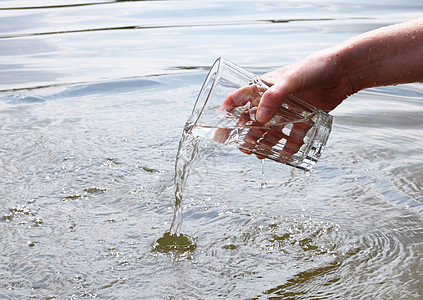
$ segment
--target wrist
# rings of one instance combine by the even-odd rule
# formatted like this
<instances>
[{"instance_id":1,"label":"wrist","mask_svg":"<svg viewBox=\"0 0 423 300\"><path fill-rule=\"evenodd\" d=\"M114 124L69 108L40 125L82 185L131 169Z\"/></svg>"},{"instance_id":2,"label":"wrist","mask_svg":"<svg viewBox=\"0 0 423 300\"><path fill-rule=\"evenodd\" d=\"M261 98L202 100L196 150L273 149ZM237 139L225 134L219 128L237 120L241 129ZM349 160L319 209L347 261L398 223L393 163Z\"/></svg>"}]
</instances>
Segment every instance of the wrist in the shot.
<instances>
[{"instance_id":1,"label":"wrist","mask_svg":"<svg viewBox=\"0 0 423 300\"><path fill-rule=\"evenodd\" d=\"M341 72L344 81L348 83L352 92L355 93L363 89L377 85L373 78L376 78L380 68L381 60L373 57L372 52L372 47L367 45L371 41L353 40L349 40L339 45L334 51L334 54L337 58Z\"/></svg>"},{"instance_id":2,"label":"wrist","mask_svg":"<svg viewBox=\"0 0 423 300\"><path fill-rule=\"evenodd\" d=\"M350 84L354 92L367 88L373 87L414 82L423 80L423 74L421 70L423 69L423 19L419 19L411 22L383 27L363 34L349 40L337 46L334 52L338 55L343 74Z\"/></svg>"}]
</instances>

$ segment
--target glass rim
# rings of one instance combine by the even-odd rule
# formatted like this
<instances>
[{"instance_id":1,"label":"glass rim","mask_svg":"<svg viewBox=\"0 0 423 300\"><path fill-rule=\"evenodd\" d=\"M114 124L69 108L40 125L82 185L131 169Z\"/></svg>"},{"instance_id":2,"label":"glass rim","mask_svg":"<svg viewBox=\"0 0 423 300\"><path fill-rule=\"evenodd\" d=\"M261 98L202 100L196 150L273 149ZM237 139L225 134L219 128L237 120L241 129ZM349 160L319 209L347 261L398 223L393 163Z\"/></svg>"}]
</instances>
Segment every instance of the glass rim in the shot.
<instances>
[{"instance_id":1,"label":"glass rim","mask_svg":"<svg viewBox=\"0 0 423 300\"><path fill-rule=\"evenodd\" d=\"M244 76L254 78L254 83L260 83L268 88L269 88L273 85L263 80L255 74L220 56L214 62L210 68L206 77L202 84L201 88L198 94L191 113L191 119L193 119L193 127L195 127L200 119L209 100L216 84L220 79L223 68L221 67L225 64L240 73ZM292 94L288 94L286 98L299 103L312 111L317 111L319 112L328 118L334 118L329 113L299 98ZM204 94L204 90L207 85L208 86L213 75L214 77L209 90L205 96ZM204 95L203 99L199 102L202 95ZM200 104L202 106L199 108Z\"/></svg>"},{"instance_id":2,"label":"glass rim","mask_svg":"<svg viewBox=\"0 0 423 300\"><path fill-rule=\"evenodd\" d=\"M203 112L210 97L214 87L218 79L221 72L221 66L223 61L227 61L222 57L218 57L212 65L209 70L196 99L191 115L194 116L194 114L196 110L200 104L202 105L200 110L199 111L195 116L195 120L193 124L195 126L200 118ZM209 91L208 91L207 95L203 101L203 103L199 103L201 95L203 95L204 89L210 81L211 77L214 73L215 74L214 78Z\"/></svg>"}]
</instances>

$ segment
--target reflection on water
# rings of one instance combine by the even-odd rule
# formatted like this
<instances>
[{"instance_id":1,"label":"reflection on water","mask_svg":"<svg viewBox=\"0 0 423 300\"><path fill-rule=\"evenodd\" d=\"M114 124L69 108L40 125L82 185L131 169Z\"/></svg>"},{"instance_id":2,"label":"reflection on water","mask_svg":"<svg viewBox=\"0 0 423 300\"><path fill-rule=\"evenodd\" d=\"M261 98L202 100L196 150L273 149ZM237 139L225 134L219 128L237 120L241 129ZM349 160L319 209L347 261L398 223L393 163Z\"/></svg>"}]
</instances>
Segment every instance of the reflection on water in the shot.
<instances>
[{"instance_id":1,"label":"reflection on water","mask_svg":"<svg viewBox=\"0 0 423 300\"><path fill-rule=\"evenodd\" d=\"M0 204L1 255L0 298L10 299L81 298L184 298L299 299L324 298L417 299L422 298L423 208L422 140L423 86L419 84L373 89L354 95L333 112L335 119L331 138L316 168L308 174L267 160L264 165L253 157L209 143L199 145L197 161L186 184L182 206L184 221L183 232L178 240L167 235L174 213L174 165L181 133L208 67L217 56L224 56L258 73L295 61L316 50L330 46L358 33L386 24L419 16L422 6L414 1L368 4L364 2L280 2L100 1L81 4L76 2L23 1L2 1L0 11L0 91Z\"/></svg>"}]
</instances>

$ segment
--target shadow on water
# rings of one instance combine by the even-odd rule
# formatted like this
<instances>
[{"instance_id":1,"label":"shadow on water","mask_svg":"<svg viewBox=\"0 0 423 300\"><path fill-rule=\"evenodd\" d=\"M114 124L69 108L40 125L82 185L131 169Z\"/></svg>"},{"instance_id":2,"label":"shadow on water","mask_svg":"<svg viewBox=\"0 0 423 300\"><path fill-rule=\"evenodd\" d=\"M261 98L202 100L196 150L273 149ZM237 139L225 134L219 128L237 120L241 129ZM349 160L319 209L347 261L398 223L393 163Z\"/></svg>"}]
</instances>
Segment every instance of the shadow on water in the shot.
<instances>
[{"instance_id":1,"label":"shadow on water","mask_svg":"<svg viewBox=\"0 0 423 300\"><path fill-rule=\"evenodd\" d=\"M182 253L189 251L194 251L197 246L194 238L184 234L171 234L167 231L161 238L157 239L157 241L153 243L152 251L156 252L169 253L171 252Z\"/></svg>"},{"instance_id":2,"label":"shadow on water","mask_svg":"<svg viewBox=\"0 0 423 300\"><path fill-rule=\"evenodd\" d=\"M275 296L279 296L283 299L288 299L291 297L298 297L306 294L306 291L301 291L301 287L298 291L295 291L295 286L300 286L309 282L316 278L321 282L325 276L330 274L334 272L341 264L337 262L333 262L324 267L320 267L302 272L287 280L285 284L267 290L262 293L265 295L271 295L273 299ZM333 278L328 282L326 283L328 285L332 284L341 279L339 278ZM258 297L251 299L260 299ZM323 282L321 283L325 286L325 283Z\"/></svg>"}]
</instances>

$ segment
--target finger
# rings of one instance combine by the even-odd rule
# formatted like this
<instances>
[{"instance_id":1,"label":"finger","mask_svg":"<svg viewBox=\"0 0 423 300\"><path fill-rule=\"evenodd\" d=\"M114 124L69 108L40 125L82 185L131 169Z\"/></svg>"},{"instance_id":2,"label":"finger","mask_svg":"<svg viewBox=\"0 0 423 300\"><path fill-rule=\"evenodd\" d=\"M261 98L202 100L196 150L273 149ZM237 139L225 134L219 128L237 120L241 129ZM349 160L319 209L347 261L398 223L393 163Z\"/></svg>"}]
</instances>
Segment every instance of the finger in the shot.
<instances>
[{"instance_id":1,"label":"finger","mask_svg":"<svg viewBox=\"0 0 423 300\"><path fill-rule=\"evenodd\" d=\"M226 143L233 129L225 128L217 128L213 134L212 139L213 140L220 143Z\"/></svg>"},{"instance_id":2,"label":"finger","mask_svg":"<svg viewBox=\"0 0 423 300\"><path fill-rule=\"evenodd\" d=\"M277 151L273 147L286 137L284 133L278 128L280 130L274 130L267 128L251 128L245 136L243 140L244 142L241 146L243 152L254 153L260 159L264 157L274 156Z\"/></svg>"},{"instance_id":3,"label":"finger","mask_svg":"<svg viewBox=\"0 0 423 300\"><path fill-rule=\"evenodd\" d=\"M284 146L282 150L284 156L288 155L292 155L291 156L299 151L301 147L305 142L304 143L304 138L308 132L310 130L311 126L309 123L305 123L301 122L302 123L294 123Z\"/></svg>"},{"instance_id":4,"label":"finger","mask_svg":"<svg viewBox=\"0 0 423 300\"><path fill-rule=\"evenodd\" d=\"M286 86L285 79L283 81L274 85L267 90L263 95L258 106L258 112L257 110L256 120L261 123L267 123L276 113L281 105L283 101L289 94L288 90Z\"/></svg>"},{"instance_id":5,"label":"finger","mask_svg":"<svg viewBox=\"0 0 423 300\"><path fill-rule=\"evenodd\" d=\"M251 118L250 113L248 109L244 109L240 114L237 119L237 123L235 124L231 123L231 127L227 128L225 127L221 127L216 129L213 135L212 140L222 143L226 143L229 137L234 130L240 130L240 128L244 128L244 126L251 126L252 122L254 122ZM234 124L236 128L233 127ZM250 122L251 124L248 123Z\"/></svg>"},{"instance_id":6,"label":"finger","mask_svg":"<svg viewBox=\"0 0 423 300\"><path fill-rule=\"evenodd\" d=\"M228 94L222 104L218 110L225 110L229 112L233 110L234 108L246 105L249 102L257 105L260 99L260 95L258 89L256 85L249 85L251 86L246 86L236 90Z\"/></svg>"},{"instance_id":7,"label":"finger","mask_svg":"<svg viewBox=\"0 0 423 300\"><path fill-rule=\"evenodd\" d=\"M250 128L245 136L244 135L243 141L242 148L247 151L254 153L256 153L258 148L258 141L262 139L264 136L266 132L266 130L258 128Z\"/></svg>"},{"instance_id":8,"label":"finger","mask_svg":"<svg viewBox=\"0 0 423 300\"><path fill-rule=\"evenodd\" d=\"M296 69L292 70L292 68L288 66L286 69L284 68L273 73L274 72L269 73L269 76L264 76L265 80L267 79L273 82L277 77L277 80L263 95L258 106L258 110L256 118L258 122L264 123L268 122L276 113L281 106L284 99L288 97L288 95L296 93L300 91L304 78L304 74Z\"/></svg>"},{"instance_id":9,"label":"finger","mask_svg":"<svg viewBox=\"0 0 423 300\"><path fill-rule=\"evenodd\" d=\"M262 134L261 138L258 138L254 146L254 150L251 151L256 154L260 154L284 163L290 162L294 160L293 155L299 152L304 143L304 138L311 127L311 125L307 123L294 123L290 131L289 132L285 131L282 127L278 126L266 130L266 132ZM250 144L249 147L253 147Z\"/></svg>"}]
</instances>

